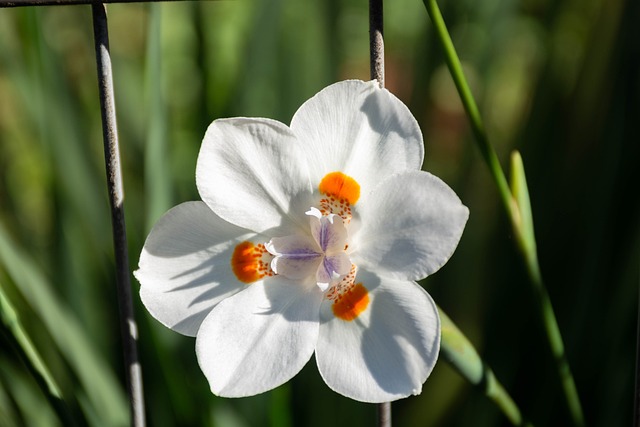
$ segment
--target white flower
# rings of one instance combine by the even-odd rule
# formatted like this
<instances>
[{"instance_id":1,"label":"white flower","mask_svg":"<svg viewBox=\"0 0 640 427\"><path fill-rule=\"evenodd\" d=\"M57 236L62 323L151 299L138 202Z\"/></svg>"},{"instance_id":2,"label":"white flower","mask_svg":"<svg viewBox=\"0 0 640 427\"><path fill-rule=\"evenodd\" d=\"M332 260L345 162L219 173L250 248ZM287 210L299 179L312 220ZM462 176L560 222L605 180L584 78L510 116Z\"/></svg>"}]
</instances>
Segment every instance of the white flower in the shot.
<instances>
[{"instance_id":1,"label":"white flower","mask_svg":"<svg viewBox=\"0 0 640 427\"><path fill-rule=\"evenodd\" d=\"M206 132L197 162L196 181L202 202L186 202L170 210L153 228L142 251L136 276L141 284L141 299L150 313L163 324L180 333L196 337L196 354L214 394L230 397L248 396L271 390L295 376L315 353L318 369L328 387L348 397L365 402L385 402L417 394L437 361L440 341L440 322L433 300L415 281L434 273L450 258L458 243L469 213L449 186L421 169L424 152L421 129L405 105L375 82L347 81L329 86L301 106L289 127L279 122L260 118L216 119Z\"/></svg>"}]
</instances>

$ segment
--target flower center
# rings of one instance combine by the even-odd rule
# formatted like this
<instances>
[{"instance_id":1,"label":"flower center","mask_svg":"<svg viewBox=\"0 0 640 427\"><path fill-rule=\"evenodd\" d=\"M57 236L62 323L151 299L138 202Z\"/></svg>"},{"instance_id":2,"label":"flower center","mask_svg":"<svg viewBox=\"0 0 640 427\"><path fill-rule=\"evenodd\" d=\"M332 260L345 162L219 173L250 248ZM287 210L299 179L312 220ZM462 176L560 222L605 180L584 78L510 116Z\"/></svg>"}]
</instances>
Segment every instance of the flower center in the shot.
<instances>
[{"instance_id":1,"label":"flower center","mask_svg":"<svg viewBox=\"0 0 640 427\"><path fill-rule=\"evenodd\" d=\"M313 207L306 213L309 217L310 223L310 236L297 235L275 238L265 245L266 250L275 257L271 262L271 269L276 273L291 279L301 279L315 274L317 284L323 291L350 271L351 262L346 252L348 235L342 218L334 214L324 215L317 208Z\"/></svg>"},{"instance_id":2,"label":"flower center","mask_svg":"<svg viewBox=\"0 0 640 427\"><path fill-rule=\"evenodd\" d=\"M319 200L318 208L312 207L306 213L309 217L309 233L272 238L268 243L256 245L250 242L242 242L235 249L231 262L234 273L239 280L245 283L251 283L267 276L280 275L292 280L300 280L314 277L318 286L333 303L334 314L343 320L350 321L358 317L369 305L368 290L360 283L355 284L356 268L347 253L348 245L348 233L347 228L352 218L351 206L357 202L360 196L360 186L354 179L340 172L331 172L323 178L318 188L322 195Z\"/></svg>"}]
</instances>

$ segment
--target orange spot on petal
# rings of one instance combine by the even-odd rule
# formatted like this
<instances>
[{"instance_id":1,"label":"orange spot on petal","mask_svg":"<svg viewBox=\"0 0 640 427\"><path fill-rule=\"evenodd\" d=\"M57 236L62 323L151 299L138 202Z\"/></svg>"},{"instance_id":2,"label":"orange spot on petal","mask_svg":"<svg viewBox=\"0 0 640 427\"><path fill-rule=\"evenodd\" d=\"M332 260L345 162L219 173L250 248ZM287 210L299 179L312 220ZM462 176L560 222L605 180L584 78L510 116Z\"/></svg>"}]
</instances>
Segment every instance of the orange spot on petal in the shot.
<instances>
[{"instance_id":1,"label":"orange spot on petal","mask_svg":"<svg viewBox=\"0 0 640 427\"><path fill-rule=\"evenodd\" d=\"M360 185L352 178L340 172L331 172L322 179L319 186L319 191L329 196L334 196L340 199L346 199L352 206L356 203L360 195Z\"/></svg>"},{"instance_id":2,"label":"orange spot on petal","mask_svg":"<svg viewBox=\"0 0 640 427\"><path fill-rule=\"evenodd\" d=\"M367 289L361 283L357 283L348 291L341 295L339 299L333 303L332 309L335 316L346 321L351 321L357 318L368 306L370 301Z\"/></svg>"},{"instance_id":3,"label":"orange spot on petal","mask_svg":"<svg viewBox=\"0 0 640 427\"><path fill-rule=\"evenodd\" d=\"M256 281L267 275L266 272L265 263L262 259L262 256L265 251L263 245L255 245L251 242L245 241L237 245L234 250L231 260L231 267L238 280L245 283L251 283Z\"/></svg>"}]
</instances>

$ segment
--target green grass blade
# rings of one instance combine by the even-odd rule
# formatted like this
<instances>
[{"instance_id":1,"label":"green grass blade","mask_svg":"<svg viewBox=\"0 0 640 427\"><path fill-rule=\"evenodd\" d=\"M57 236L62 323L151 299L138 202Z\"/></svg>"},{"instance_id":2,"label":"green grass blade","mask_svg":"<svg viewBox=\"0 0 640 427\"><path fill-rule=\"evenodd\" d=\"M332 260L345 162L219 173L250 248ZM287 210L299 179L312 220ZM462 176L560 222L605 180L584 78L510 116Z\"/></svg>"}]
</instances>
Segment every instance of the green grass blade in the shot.
<instances>
[{"instance_id":1,"label":"green grass blade","mask_svg":"<svg viewBox=\"0 0 640 427\"><path fill-rule=\"evenodd\" d=\"M522 255L535 293L550 348L558 368L558 374L561 380L566 404L575 426L584 426L584 417L573 377L565 355L563 342L552 305L542 279L535 249L535 244L531 245L533 241L533 225L529 200L521 162L515 173L517 181L514 185L518 195L514 198L494 149L489 142L480 113L463 71L461 64L436 0L422 0L434 25L437 38L444 52L447 65L455 84L468 117L480 151L491 173L499 193L504 208L517 236ZM523 220L529 222L530 232L525 232L521 225ZM520 210L520 206L524 208L524 218ZM525 246L525 240L529 246Z\"/></svg>"},{"instance_id":2,"label":"green grass blade","mask_svg":"<svg viewBox=\"0 0 640 427\"><path fill-rule=\"evenodd\" d=\"M168 120L163 89L161 28L163 4L149 4L149 18L146 71L146 97L149 108L148 131L145 152L145 184L147 198L146 203L146 222L145 229L149 229L161 215L170 208L171 200L170 168L168 150Z\"/></svg>"},{"instance_id":3,"label":"green grass blade","mask_svg":"<svg viewBox=\"0 0 640 427\"><path fill-rule=\"evenodd\" d=\"M34 346L31 340L23 328L16 312L3 290L2 284L0 284L0 315L4 328L10 332L13 340L24 357L24 360L37 375L36 378L45 385L44 390L53 397L58 399L62 398L60 389Z\"/></svg>"},{"instance_id":4,"label":"green grass blade","mask_svg":"<svg viewBox=\"0 0 640 427\"><path fill-rule=\"evenodd\" d=\"M511 196L505 175L500 165L500 161L487 136L484 124L474 97L463 71L462 66L442 16L435 0L423 0L436 31L437 38L445 53L445 59L450 72L459 94L466 113L468 117L480 151L489 168L498 190L503 206L510 217L513 213L513 208Z\"/></svg>"},{"instance_id":5,"label":"green grass blade","mask_svg":"<svg viewBox=\"0 0 640 427\"><path fill-rule=\"evenodd\" d=\"M2 284L0 282L0 318L2 321L2 325L6 330L8 339L22 360L56 413L61 421L66 425L75 425L72 417L58 385L21 323L18 314L6 295L3 290Z\"/></svg>"},{"instance_id":6,"label":"green grass blade","mask_svg":"<svg viewBox=\"0 0 640 427\"><path fill-rule=\"evenodd\" d=\"M518 407L495 376L492 370L483 362L478 353L471 343L441 308L438 307L442 325L441 354L444 358L459 374L493 401L512 424L516 426L532 426L524 420Z\"/></svg>"},{"instance_id":7,"label":"green grass blade","mask_svg":"<svg viewBox=\"0 0 640 427\"><path fill-rule=\"evenodd\" d=\"M518 151L513 151L511 158L511 189L518 213L517 219L514 223L515 231L525 252L535 254L537 253L531 207L527 183L522 158Z\"/></svg>"},{"instance_id":8,"label":"green grass blade","mask_svg":"<svg viewBox=\"0 0 640 427\"><path fill-rule=\"evenodd\" d=\"M5 388L0 377L0 419L3 423L3 427L18 427L18 423L14 408L13 403L8 392Z\"/></svg>"},{"instance_id":9,"label":"green grass blade","mask_svg":"<svg viewBox=\"0 0 640 427\"><path fill-rule=\"evenodd\" d=\"M536 294L543 323L548 336L550 348L555 361L569 410L573 418L575 425L581 426L585 424L581 404L571 370L566 358L565 348L551 301L543 281L538 260L531 208L523 162L519 152L515 151L512 155L511 170L511 184L514 201L517 206L517 218L513 222L514 232Z\"/></svg>"},{"instance_id":10,"label":"green grass blade","mask_svg":"<svg viewBox=\"0 0 640 427\"><path fill-rule=\"evenodd\" d=\"M5 269L25 299L41 318L53 340L78 377L93 409L105 426L122 426L127 424L128 420L127 406L122 388L118 383L111 369L97 353L81 326L81 322L75 318L59 299L35 262L31 261L24 252L19 249L0 224L0 266Z\"/></svg>"},{"instance_id":11,"label":"green grass blade","mask_svg":"<svg viewBox=\"0 0 640 427\"><path fill-rule=\"evenodd\" d=\"M5 360L0 359L0 387L5 389L13 407L6 422L4 418L0 418L0 425L4 427L13 424L18 426L39 427L66 427L63 421L58 419L55 413L50 409L39 390L35 387L33 387L32 380L27 374L10 363L3 363Z\"/></svg>"}]
</instances>

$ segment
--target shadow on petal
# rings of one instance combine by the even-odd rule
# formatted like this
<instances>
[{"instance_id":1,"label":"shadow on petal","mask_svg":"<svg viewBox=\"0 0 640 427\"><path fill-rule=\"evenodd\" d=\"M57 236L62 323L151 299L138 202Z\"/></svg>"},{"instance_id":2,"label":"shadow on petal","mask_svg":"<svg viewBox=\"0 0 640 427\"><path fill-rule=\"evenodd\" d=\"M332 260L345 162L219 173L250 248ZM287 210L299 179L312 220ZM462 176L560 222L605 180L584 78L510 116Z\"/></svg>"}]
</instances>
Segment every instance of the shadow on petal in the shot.
<instances>
[{"instance_id":1,"label":"shadow on petal","mask_svg":"<svg viewBox=\"0 0 640 427\"><path fill-rule=\"evenodd\" d=\"M425 331L429 330L430 325L420 325L414 313L405 310L403 306L405 302L387 286L381 285L380 278L373 275L367 275L366 282L373 292L369 325L364 329L361 348L364 360L373 378L383 391L395 395L420 394L422 384L435 364L439 350L439 339L432 340L425 336ZM426 306L425 311L430 307Z\"/></svg>"},{"instance_id":2,"label":"shadow on petal","mask_svg":"<svg viewBox=\"0 0 640 427\"><path fill-rule=\"evenodd\" d=\"M391 93L385 90L376 90L367 96L360 110L366 115L370 128L381 136L394 133L403 139L421 139L421 134L418 126L408 108L397 99L392 99L391 97L395 98ZM409 121L410 119L412 126L408 126L403 121Z\"/></svg>"},{"instance_id":3,"label":"shadow on petal","mask_svg":"<svg viewBox=\"0 0 640 427\"><path fill-rule=\"evenodd\" d=\"M172 326L172 330L173 329L177 331L197 329L200 325L206 316L210 313L211 309L207 308L186 317L184 319Z\"/></svg>"},{"instance_id":4,"label":"shadow on petal","mask_svg":"<svg viewBox=\"0 0 640 427\"><path fill-rule=\"evenodd\" d=\"M294 322L319 322L319 306L323 298L323 293L317 285L313 276L308 280L295 281L279 276L265 278L263 281L266 296L270 306L255 314L271 315L279 312L287 321ZM314 310L299 310L294 308L296 305L302 307L306 307L313 306Z\"/></svg>"}]
</instances>

